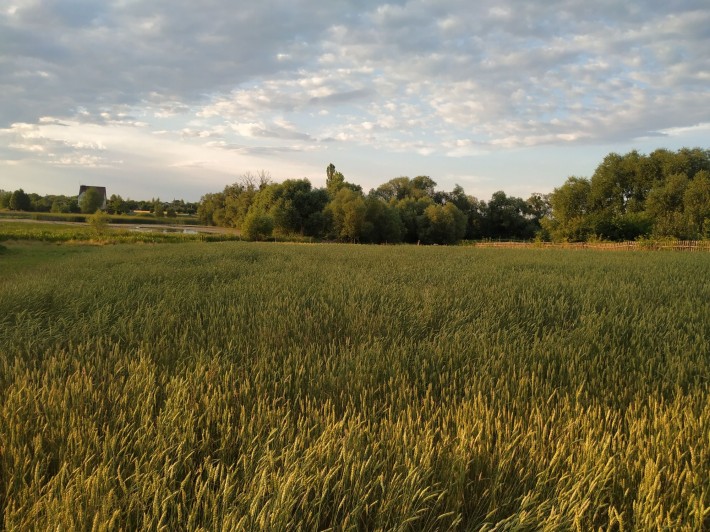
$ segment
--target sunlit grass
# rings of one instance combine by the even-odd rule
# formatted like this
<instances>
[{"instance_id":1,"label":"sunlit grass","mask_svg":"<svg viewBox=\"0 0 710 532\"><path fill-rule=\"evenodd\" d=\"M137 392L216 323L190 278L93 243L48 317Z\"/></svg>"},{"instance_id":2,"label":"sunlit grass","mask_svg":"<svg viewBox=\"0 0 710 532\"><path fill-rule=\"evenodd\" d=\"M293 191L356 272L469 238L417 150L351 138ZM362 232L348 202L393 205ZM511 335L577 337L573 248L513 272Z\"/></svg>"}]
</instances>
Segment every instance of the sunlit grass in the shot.
<instances>
[{"instance_id":1,"label":"sunlit grass","mask_svg":"<svg viewBox=\"0 0 710 532\"><path fill-rule=\"evenodd\" d=\"M588 251L254 244L236 242L174 246L27 247L7 243L0 266L0 529L140 528L271 529L530 529L707 529L710 524L710 350L710 256L704 254L598 253Z\"/></svg>"}]
</instances>

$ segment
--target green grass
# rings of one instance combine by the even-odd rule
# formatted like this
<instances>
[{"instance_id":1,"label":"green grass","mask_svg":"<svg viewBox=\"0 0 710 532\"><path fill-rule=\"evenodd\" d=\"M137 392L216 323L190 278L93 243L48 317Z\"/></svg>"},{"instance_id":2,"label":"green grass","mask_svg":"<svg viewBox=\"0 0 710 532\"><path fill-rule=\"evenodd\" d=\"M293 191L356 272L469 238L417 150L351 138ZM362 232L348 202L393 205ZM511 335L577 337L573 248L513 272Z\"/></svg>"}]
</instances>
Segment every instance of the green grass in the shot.
<instances>
[{"instance_id":1,"label":"green grass","mask_svg":"<svg viewBox=\"0 0 710 532\"><path fill-rule=\"evenodd\" d=\"M710 525L710 349L710 258L707 254L609 253L563 250L256 244L237 242L172 246L130 245L95 247L7 243L0 268L0 528L256 529L565 530L708 529Z\"/></svg>"}]
</instances>

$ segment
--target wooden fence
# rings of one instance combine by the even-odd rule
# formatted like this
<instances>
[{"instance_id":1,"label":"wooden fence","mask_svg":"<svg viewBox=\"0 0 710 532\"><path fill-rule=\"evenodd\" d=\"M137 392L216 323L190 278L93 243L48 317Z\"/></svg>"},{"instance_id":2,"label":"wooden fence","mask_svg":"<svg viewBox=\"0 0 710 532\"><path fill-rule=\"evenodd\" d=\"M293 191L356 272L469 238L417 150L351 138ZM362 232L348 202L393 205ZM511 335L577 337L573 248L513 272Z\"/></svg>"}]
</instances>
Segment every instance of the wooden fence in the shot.
<instances>
[{"instance_id":1,"label":"wooden fence","mask_svg":"<svg viewBox=\"0 0 710 532\"><path fill-rule=\"evenodd\" d=\"M585 242L573 243L527 242L498 242L494 241L482 242L476 242L474 246L481 247L518 248L548 248L571 249L589 249L613 251L617 250L634 251L656 251L660 250L683 251L710 251L710 240L671 240L667 241L635 241L613 242Z\"/></svg>"}]
</instances>

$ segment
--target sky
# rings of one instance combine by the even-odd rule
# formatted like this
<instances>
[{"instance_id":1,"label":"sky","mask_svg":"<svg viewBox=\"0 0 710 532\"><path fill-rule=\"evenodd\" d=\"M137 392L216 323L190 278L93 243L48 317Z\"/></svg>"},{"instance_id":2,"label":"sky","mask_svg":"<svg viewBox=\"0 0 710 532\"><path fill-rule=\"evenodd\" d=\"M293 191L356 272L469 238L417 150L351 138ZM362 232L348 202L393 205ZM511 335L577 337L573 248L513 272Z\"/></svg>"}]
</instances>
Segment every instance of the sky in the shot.
<instances>
[{"instance_id":1,"label":"sky","mask_svg":"<svg viewBox=\"0 0 710 532\"><path fill-rule=\"evenodd\" d=\"M322 187L329 162L366 191L395 177L428 175L445 191L457 184L481 200L498 190L520 197L549 192L573 175L589 177L607 153L710 146L710 4L705 0L406 0L386 2L367 0L199 0L1 0L0 5L0 189L75 196L81 184L102 186L124 198L198 201L204 193L220 191L246 173L268 172L275 181L305 177Z\"/></svg>"}]
</instances>

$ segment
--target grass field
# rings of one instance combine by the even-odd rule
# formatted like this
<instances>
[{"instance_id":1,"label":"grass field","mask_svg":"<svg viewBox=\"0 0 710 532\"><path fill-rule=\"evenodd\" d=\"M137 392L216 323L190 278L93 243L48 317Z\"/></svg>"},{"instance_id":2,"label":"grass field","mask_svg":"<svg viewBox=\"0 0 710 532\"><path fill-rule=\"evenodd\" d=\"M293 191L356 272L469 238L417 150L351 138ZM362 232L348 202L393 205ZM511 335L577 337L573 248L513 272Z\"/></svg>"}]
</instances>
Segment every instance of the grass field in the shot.
<instances>
[{"instance_id":1,"label":"grass field","mask_svg":"<svg viewBox=\"0 0 710 532\"><path fill-rule=\"evenodd\" d=\"M703 530L710 529L710 254L552 250L227 243L187 243L177 246L122 245L97 247L5 242L0 268L0 529L102 529L315 530L319 529L472 530Z\"/></svg>"}]
</instances>

